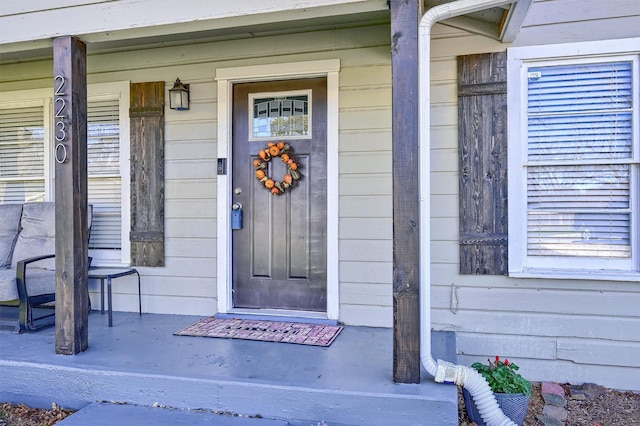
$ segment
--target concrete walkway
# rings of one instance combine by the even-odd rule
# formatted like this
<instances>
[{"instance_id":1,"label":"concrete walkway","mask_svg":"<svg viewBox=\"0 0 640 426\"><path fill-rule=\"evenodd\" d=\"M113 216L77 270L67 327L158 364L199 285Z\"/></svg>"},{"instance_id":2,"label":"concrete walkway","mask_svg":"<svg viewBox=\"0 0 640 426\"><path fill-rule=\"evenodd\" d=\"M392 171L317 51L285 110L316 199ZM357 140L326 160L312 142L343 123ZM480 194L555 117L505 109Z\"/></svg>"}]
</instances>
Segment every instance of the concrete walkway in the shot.
<instances>
[{"instance_id":1,"label":"concrete walkway","mask_svg":"<svg viewBox=\"0 0 640 426\"><path fill-rule=\"evenodd\" d=\"M89 350L74 356L55 355L55 329L18 335L0 329L0 400L26 403L33 406L50 407L52 402L66 408L79 409L96 402L113 402L117 404L95 405L70 417L97 414L95 424L105 415L114 426L116 419L124 418L124 424L137 424L126 417L136 415L166 418L186 416L190 424L198 424L199 419L213 415L217 421L279 421L283 424L306 426L326 425L457 425L457 391L455 386L438 384L424 371L421 385L393 384L392 329L347 326L329 348L291 344L179 336L172 335L202 317L114 312L113 328L107 327L107 316L92 311L89 323ZM435 333L433 346L435 357L455 361L454 333ZM225 418L213 412L235 413L244 417ZM180 424L178 420L169 420L169 424ZM153 406L171 407L172 411ZM113 410L113 414L105 414L104 410Z\"/></svg>"},{"instance_id":2,"label":"concrete walkway","mask_svg":"<svg viewBox=\"0 0 640 426\"><path fill-rule=\"evenodd\" d=\"M134 425L157 426L208 426L212 425L223 426L287 426L287 421L246 417L228 414L221 414L203 411L196 411L127 405L123 404L101 403L93 403L56 424L60 426L130 426Z\"/></svg>"}]
</instances>

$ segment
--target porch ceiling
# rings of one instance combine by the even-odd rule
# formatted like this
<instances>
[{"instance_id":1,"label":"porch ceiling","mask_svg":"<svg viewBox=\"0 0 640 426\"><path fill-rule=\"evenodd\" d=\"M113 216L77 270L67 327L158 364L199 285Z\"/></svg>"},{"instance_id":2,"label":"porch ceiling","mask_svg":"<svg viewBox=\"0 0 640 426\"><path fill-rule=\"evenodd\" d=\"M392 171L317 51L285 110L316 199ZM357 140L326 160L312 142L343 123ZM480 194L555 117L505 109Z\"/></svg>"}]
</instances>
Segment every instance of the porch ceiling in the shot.
<instances>
[{"instance_id":1,"label":"porch ceiling","mask_svg":"<svg viewBox=\"0 0 640 426\"><path fill-rule=\"evenodd\" d=\"M87 43L88 54L177 45L237 39L248 39L264 36L358 26L387 23L391 20L387 7L374 10L366 10L355 13L345 13L323 16L306 16L311 14L299 14L292 16L273 17L260 19L256 17L254 22L247 18L241 19L220 19L206 23L195 22L86 34L72 34ZM52 54L52 39L43 39L13 43L0 44L0 64L28 60L50 58Z\"/></svg>"},{"instance_id":2,"label":"porch ceiling","mask_svg":"<svg viewBox=\"0 0 640 426\"><path fill-rule=\"evenodd\" d=\"M268 35L365 25L372 25L390 22L390 12L385 1L374 0L335 6L329 6L284 12L250 15L158 25L151 24L109 31L97 30L93 32L72 34L86 42L89 54L152 47L244 38L253 38ZM442 24L507 42L513 40L533 0L520 0L519 2L443 21ZM52 37L28 40L0 44L0 63L48 58L52 57ZM426 9L454 0L425 0ZM11 17L6 14L2 19Z\"/></svg>"},{"instance_id":3,"label":"porch ceiling","mask_svg":"<svg viewBox=\"0 0 640 426\"><path fill-rule=\"evenodd\" d=\"M533 1L534 0L521 0L511 3L507 3L503 6L486 9L482 11L469 14L444 20L440 22L441 24L473 33L485 36L505 42L513 42L516 36ZM443 4L451 2L451 0L425 0L425 7L428 9Z\"/></svg>"}]
</instances>

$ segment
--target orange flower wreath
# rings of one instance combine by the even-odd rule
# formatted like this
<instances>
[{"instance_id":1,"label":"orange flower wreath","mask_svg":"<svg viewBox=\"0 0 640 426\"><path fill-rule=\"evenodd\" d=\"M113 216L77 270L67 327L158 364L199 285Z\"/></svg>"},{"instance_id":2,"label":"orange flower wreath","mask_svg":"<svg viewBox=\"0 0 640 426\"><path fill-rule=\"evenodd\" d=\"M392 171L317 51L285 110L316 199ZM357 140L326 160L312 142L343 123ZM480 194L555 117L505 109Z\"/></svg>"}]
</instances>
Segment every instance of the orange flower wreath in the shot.
<instances>
[{"instance_id":1,"label":"orange flower wreath","mask_svg":"<svg viewBox=\"0 0 640 426\"><path fill-rule=\"evenodd\" d=\"M256 178L274 195L279 195L283 193L288 189L293 186L296 181L302 176L298 170L299 166L292 156L294 150L287 144L281 141L276 143L272 142L268 143L267 147L259 152L259 159L253 160L253 164L256 171ZM279 157L287 166L287 170L281 181L277 181L267 175L268 163L274 157Z\"/></svg>"}]
</instances>

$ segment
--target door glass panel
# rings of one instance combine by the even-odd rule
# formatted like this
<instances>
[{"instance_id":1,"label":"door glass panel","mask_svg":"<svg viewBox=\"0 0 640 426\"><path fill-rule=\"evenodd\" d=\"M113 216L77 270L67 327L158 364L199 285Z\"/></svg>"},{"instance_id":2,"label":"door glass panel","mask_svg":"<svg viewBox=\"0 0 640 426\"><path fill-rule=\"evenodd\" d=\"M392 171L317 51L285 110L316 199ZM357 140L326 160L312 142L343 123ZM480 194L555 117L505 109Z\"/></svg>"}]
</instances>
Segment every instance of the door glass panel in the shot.
<instances>
[{"instance_id":1,"label":"door glass panel","mask_svg":"<svg viewBox=\"0 0 640 426\"><path fill-rule=\"evenodd\" d=\"M311 138L311 91L298 91L296 92L259 93L249 94L250 110L250 140L255 141L269 140L274 138L283 139Z\"/></svg>"}]
</instances>

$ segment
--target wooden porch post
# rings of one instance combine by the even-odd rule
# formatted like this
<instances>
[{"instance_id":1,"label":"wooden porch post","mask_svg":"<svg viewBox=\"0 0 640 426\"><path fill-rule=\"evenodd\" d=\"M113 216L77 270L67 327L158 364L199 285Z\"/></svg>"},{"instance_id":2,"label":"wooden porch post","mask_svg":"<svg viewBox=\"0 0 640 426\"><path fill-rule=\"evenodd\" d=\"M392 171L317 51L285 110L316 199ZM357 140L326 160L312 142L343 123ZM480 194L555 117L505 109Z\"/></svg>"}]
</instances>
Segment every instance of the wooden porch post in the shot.
<instances>
[{"instance_id":1,"label":"wooden porch post","mask_svg":"<svg viewBox=\"0 0 640 426\"><path fill-rule=\"evenodd\" d=\"M418 102L418 29L421 9L419 0L391 0L392 104L393 205L393 368L394 383L420 383L420 317L419 294L420 277L419 216L419 156L418 133L419 129Z\"/></svg>"},{"instance_id":2,"label":"wooden porch post","mask_svg":"<svg viewBox=\"0 0 640 426\"><path fill-rule=\"evenodd\" d=\"M86 45L78 39L68 36L54 38L54 102L53 106L55 141L55 155L56 266L56 353L68 355L76 354L88 348L88 232L87 203L87 98Z\"/></svg>"}]
</instances>

